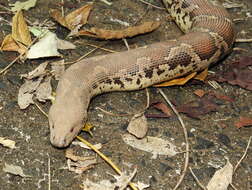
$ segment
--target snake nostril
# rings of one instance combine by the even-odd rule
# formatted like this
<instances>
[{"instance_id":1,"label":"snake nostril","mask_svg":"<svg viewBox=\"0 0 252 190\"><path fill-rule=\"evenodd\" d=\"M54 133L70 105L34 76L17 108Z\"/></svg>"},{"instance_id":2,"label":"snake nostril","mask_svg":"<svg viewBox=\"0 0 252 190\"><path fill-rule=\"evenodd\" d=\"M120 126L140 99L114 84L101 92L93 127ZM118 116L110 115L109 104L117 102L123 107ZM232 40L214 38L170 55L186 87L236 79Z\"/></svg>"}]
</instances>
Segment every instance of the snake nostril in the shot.
<instances>
[{"instance_id":1,"label":"snake nostril","mask_svg":"<svg viewBox=\"0 0 252 190\"><path fill-rule=\"evenodd\" d=\"M70 131L72 133L74 131L74 127L72 127Z\"/></svg>"}]
</instances>

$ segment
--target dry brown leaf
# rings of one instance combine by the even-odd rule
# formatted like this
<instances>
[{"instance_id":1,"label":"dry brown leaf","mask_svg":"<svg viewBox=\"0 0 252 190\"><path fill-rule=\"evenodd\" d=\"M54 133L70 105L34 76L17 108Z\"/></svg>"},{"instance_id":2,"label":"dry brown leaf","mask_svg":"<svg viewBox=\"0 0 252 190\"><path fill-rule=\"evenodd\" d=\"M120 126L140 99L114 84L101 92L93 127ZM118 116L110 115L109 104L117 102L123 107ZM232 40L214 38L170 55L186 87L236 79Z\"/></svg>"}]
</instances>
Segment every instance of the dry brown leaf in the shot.
<instances>
[{"instance_id":1,"label":"dry brown leaf","mask_svg":"<svg viewBox=\"0 0 252 190\"><path fill-rule=\"evenodd\" d=\"M13 35L9 34L6 36L5 37L1 45L1 48L0 49L3 51L15 51L20 53L21 54L25 53L27 49L26 48L25 46L20 43L15 41L12 36Z\"/></svg>"},{"instance_id":2,"label":"dry brown leaf","mask_svg":"<svg viewBox=\"0 0 252 190\"><path fill-rule=\"evenodd\" d=\"M248 68L252 66L252 57L242 57L240 60L231 64L228 64L228 67L226 71L217 73L213 77L213 79L219 82L227 82L232 85L237 85L248 90L252 90L252 70Z\"/></svg>"},{"instance_id":3,"label":"dry brown leaf","mask_svg":"<svg viewBox=\"0 0 252 190\"><path fill-rule=\"evenodd\" d=\"M252 126L252 119L247 117L242 117L242 115L239 119L239 121L235 122L235 126L238 128L241 128L247 126Z\"/></svg>"},{"instance_id":4,"label":"dry brown leaf","mask_svg":"<svg viewBox=\"0 0 252 190\"><path fill-rule=\"evenodd\" d=\"M159 22L144 22L143 24L136 26L129 27L121 30L111 30L101 29L93 27L89 30L80 30L76 35L81 36L79 35L84 35L93 37L101 39L119 39L136 36L137 35L147 33L152 31L156 29L160 26L161 23Z\"/></svg>"},{"instance_id":5,"label":"dry brown leaf","mask_svg":"<svg viewBox=\"0 0 252 190\"><path fill-rule=\"evenodd\" d=\"M167 105L161 102L157 102L157 103L152 104L153 107L157 109L162 111L164 113L169 117L172 115L171 112L171 111L167 106Z\"/></svg>"},{"instance_id":6,"label":"dry brown leaf","mask_svg":"<svg viewBox=\"0 0 252 190\"><path fill-rule=\"evenodd\" d=\"M50 15L59 23L63 26L64 26L70 30L72 30L76 29L76 27L78 28L87 23L88 17L93 6L92 4L87 4L80 8L76 10L75 10L67 15L68 16L62 17L62 16L60 11L54 9L50 11Z\"/></svg>"},{"instance_id":7,"label":"dry brown leaf","mask_svg":"<svg viewBox=\"0 0 252 190\"><path fill-rule=\"evenodd\" d=\"M32 42L30 33L27 25L22 13L22 11L18 11L14 16L12 20L12 36L14 40L23 44L27 46L31 45Z\"/></svg>"},{"instance_id":8,"label":"dry brown leaf","mask_svg":"<svg viewBox=\"0 0 252 190\"><path fill-rule=\"evenodd\" d=\"M192 73L184 77L171 80L160 84L154 85L154 87L164 87L178 85L183 85L189 81L191 79L195 77L197 73L195 72L193 73Z\"/></svg>"},{"instance_id":9,"label":"dry brown leaf","mask_svg":"<svg viewBox=\"0 0 252 190\"><path fill-rule=\"evenodd\" d=\"M208 68L205 69L201 72L197 74L197 75L193 78L197 80L204 81L205 80L208 74Z\"/></svg>"},{"instance_id":10,"label":"dry brown leaf","mask_svg":"<svg viewBox=\"0 0 252 190\"><path fill-rule=\"evenodd\" d=\"M207 93L205 91L201 89L198 89L194 91L194 94L200 97L202 97Z\"/></svg>"}]
</instances>

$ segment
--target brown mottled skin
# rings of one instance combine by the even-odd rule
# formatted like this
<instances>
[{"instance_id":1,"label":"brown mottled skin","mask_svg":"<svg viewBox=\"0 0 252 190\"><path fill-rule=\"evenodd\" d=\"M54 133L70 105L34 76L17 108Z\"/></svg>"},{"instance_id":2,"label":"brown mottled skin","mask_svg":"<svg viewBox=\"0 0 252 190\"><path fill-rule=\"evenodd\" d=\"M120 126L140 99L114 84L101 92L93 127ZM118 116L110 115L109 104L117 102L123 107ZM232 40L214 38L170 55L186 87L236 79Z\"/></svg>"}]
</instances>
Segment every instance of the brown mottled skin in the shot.
<instances>
[{"instance_id":1,"label":"brown mottled skin","mask_svg":"<svg viewBox=\"0 0 252 190\"><path fill-rule=\"evenodd\" d=\"M49 112L50 138L52 145L59 147L67 147L79 132L85 123L87 118L87 111L91 98L100 93L112 91L124 91L141 89L152 85L158 83L197 71L201 70L216 62L231 51L235 36L230 16L225 9L206 0L163 0L167 9L175 20L177 24L185 34L176 40L158 43L124 52L117 53L85 59L71 66L65 73L59 83L56 93L56 100Z\"/></svg>"}]
</instances>

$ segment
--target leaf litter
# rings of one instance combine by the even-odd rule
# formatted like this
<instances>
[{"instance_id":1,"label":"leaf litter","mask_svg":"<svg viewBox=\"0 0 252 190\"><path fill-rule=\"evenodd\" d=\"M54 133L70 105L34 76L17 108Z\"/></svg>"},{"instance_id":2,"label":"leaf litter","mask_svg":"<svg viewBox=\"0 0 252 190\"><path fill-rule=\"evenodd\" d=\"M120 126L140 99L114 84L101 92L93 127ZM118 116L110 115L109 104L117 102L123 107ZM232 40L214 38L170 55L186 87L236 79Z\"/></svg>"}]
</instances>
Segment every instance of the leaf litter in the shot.
<instances>
[{"instance_id":1,"label":"leaf litter","mask_svg":"<svg viewBox=\"0 0 252 190\"><path fill-rule=\"evenodd\" d=\"M68 170L74 172L78 174L80 174L88 170L89 169L93 168L96 163L97 165L97 159L93 156L79 156L75 155L73 149L69 148L68 148L65 153L65 157L67 158L67 162Z\"/></svg>"},{"instance_id":2,"label":"leaf litter","mask_svg":"<svg viewBox=\"0 0 252 190\"><path fill-rule=\"evenodd\" d=\"M226 82L232 85L237 85L243 88L248 90L252 90L252 68L251 70L252 62L252 57L249 57L247 56L240 59L241 60L229 64L227 70L223 72L217 72L212 78L217 81L220 82Z\"/></svg>"},{"instance_id":3,"label":"leaf litter","mask_svg":"<svg viewBox=\"0 0 252 190\"><path fill-rule=\"evenodd\" d=\"M34 100L32 99L36 99L42 102L44 102L51 99L52 89L50 82L51 80L51 76L48 76L47 73L46 68L48 64L48 62L44 62L32 71L27 74L20 75L22 76L20 77L26 78L24 83L20 88L18 94L18 104L20 108L20 109L24 109L28 107L30 104L34 104Z\"/></svg>"},{"instance_id":4,"label":"leaf litter","mask_svg":"<svg viewBox=\"0 0 252 190\"><path fill-rule=\"evenodd\" d=\"M15 175L23 177L30 177L32 176L25 175L22 168L19 166L14 165L5 163L3 169L4 172L9 173L13 175Z\"/></svg>"},{"instance_id":5,"label":"leaf litter","mask_svg":"<svg viewBox=\"0 0 252 190\"><path fill-rule=\"evenodd\" d=\"M135 137L129 134L126 134L122 136L124 142L129 145L137 149L142 150L147 152L152 153L152 159L156 159L158 155L166 155L170 157L174 156L178 153L177 148L176 146L167 140L164 140L160 138L156 137L146 136L146 137L142 139L138 139Z\"/></svg>"}]
</instances>

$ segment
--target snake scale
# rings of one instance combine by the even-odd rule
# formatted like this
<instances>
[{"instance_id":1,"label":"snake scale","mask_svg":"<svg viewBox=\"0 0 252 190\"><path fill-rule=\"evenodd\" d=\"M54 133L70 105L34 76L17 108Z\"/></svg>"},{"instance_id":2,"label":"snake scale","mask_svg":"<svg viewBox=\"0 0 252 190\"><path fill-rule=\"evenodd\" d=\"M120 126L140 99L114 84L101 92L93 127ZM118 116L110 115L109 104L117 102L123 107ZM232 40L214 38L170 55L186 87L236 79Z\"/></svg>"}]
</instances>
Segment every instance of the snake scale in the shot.
<instances>
[{"instance_id":1,"label":"snake scale","mask_svg":"<svg viewBox=\"0 0 252 190\"><path fill-rule=\"evenodd\" d=\"M147 47L143 47L123 52L114 53L85 59L69 67L62 77L57 87L55 103L51 107L49 111L50 139L51 143L56 147L67 147L80 131L87 118L87 111L91 98L101 93L113 91L125 91L141 89L152 85L158 83L197 71L203 70L205 68L221 59L231 51L235 38L235 34L232 21L227 11L221 6L214 1L200 0L163 0L164 4L178 26L185 34L175 40L152 44Z\"/></svg>"}]
</instances>

